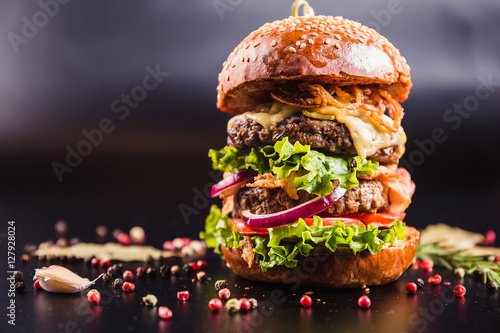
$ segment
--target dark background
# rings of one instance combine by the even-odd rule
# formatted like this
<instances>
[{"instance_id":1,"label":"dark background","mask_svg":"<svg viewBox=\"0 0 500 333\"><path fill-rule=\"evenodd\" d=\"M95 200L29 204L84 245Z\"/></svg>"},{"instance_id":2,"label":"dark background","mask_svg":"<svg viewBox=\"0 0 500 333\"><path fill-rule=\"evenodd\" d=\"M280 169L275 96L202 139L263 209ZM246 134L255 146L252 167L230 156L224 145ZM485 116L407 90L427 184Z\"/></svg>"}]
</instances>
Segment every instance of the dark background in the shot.
<instances>
[{"instance_id":1,"label":"dark background","mask_svg":"<svg viewBox=\"0 0 500 333\"><path fill-rule=\"evenodd\" d=\"M34 1L1 1L0 10L0 220L15 219L20 229L18 237L25 241L39 242L41 235L53 234L53 223L62 218L69 222L71 235L77 235L102 223L127 230L138 223L156 237L156 247L165 239L180 235L197 236L208 210L208 198L194 195L212 182L208 149L224 147L226 122L230 117L215 108L217 75L228 54L246 35L266 22L288 17L292 1L233 0L147 1L73 1L59 6L57 13L15 50L11 41L13 33L22 36L24 17L31 23L42 7ZM461 226L479 232L498 227L500 197L497 154L500 141L500 1L410 1L328 1L310 0L317 14L340 15L369 25L388 38L406 58L410 66L414 88L404 105L406 114L403 123L408 139L406 158L417 188L412 206L408 210L407 223L421 227L431 223L442 222ZM84 138L82 131L96 129L103 118L110 118L115 127L71 173L65 173L60 183L52 167L54 161L65 163L67 145L74 149ZM122 121L112 110L111 103L142 83L148 65L170 74ZM474 95L481 77L495 81L494 92L471 112L447 121L444 117L448 109ZM444 143L430 143L435 128L441 128L447 137ZM182 216L179 205L192 208L190 217ZM417 142L426 142L423 149Z\"/></svg>"}]
</instances>

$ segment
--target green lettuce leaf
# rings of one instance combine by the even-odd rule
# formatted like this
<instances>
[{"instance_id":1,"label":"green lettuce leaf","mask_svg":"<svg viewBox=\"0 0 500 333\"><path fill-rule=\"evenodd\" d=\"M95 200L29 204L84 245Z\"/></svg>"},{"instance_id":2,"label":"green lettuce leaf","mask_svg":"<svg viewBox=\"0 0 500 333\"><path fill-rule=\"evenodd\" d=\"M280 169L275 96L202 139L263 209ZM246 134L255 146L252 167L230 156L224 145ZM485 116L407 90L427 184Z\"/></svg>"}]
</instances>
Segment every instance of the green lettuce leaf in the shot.
<instances>
[{"instance_id":1,"label":"green lettuce leaf","mask_svg":"<svg viewBox=\"0 0 500 333\"><path fill-rule=\"evenodd\" d=\"M380 252L387 243L393 246L398 246L400 240L406 237L404 229L405 223L398 220L389 228L380 229L375 224L359 227L355 225L347 226L337 220L334 225L324 226L321 217L314 216L313 224L309 227L302 218L297 222L292 224L274 228L269 228L269 237L257 235L251 237L255 254L254 261L259 264L263 271L275 266L295 267L297 263L297 255L308 257L315 244L322 244L334 253L338 247L348 247L355 253L366 250L373 254ZM236 248L241 249L240 241L244 236L232 229L231 222L227 216L222 216L220 209L213 205L206 221L206 231L199 234L201 239L205 239L209 247L216 248L215 252L220 254L220 244L224 245L229 249Z\"/></svg>"},{"instance_id":2,"label":"green lettuce leaf","mask_svg":"<svg viewBox=\"0 0 500 333\"><path fill-rule=\"evenodd\" d=\"M342 188L351 189L359 184L357 174L375 173L378 167L378 161L368 160L357 156L353 157L347 156L330 156L312 149L309 145L303 145L298 142L292 145L286 137L282 140L277 142L272 146L268 146L258 149L254 148L244 150L227 146L220 150L209 150L209 156L212 160L214 169L234 173L247 169L252 169L262 174L271 172L279 179L287 177L294 171L304 170L304 174L295 178L295 188L320 196L325 196L333 191L332 181L338 179Z\"/></svg>"}]
</instances>

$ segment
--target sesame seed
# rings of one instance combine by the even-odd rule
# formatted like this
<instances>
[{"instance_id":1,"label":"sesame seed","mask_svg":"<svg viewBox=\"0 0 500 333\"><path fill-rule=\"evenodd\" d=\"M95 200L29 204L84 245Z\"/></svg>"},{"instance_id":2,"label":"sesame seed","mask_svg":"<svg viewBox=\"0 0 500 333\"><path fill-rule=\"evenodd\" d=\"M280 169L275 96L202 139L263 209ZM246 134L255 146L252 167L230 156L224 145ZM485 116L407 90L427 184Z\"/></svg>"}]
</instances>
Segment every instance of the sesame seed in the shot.
<instances>
[{"instance_id":1,"label":"sesame seed","mask_svg":"<svg viewBox=\"0 0 500 333\"><path fill-rule=\"evenodd\" d=\"M314 44L314 40L312 39L310 39L308 40L309 44L313 45Z\"/></svg>"},{"instance_id":2,"label":"sesame seed","mask_svg":"<svg viewBox=\"0 0 500 333\"><path fill-rule=\"evenodd\" d=\"M279 29L279 32L283 32L287 29L286 28L283 28Z\"/></svg>"},{"instance_id":3,"label":"sesame seed","mask_svg":"<svg viewBox=\"0 0 500 333\"><path fill-rule=\"evenodd\" d=\"M317 37L318 35L318 33L314 32L310 34L312 35L311 36Z\"/></svg>"},{"instance_id":4,"label":"sesame seed","mask_svg":"<svg viewBox=\"0 0 500 333\"><path fill-rule=\"evenodd\" d=\"M296 42L296 45L299 46L301 44L300 40Z\"/></svg>"},{"instance_id":5,"label":"sesame seed","mask_svg":"<svg viewBox=\"0 0 500 333\"><path fill-rule=\"evenodd\" d=\"M337 42L335 45L334 43L334 47L338 49L340 48L340 46Z\"/></svg>"},{"instance_id":6,"label":"sesame seed","mask_svg":"<svg viewBox=\"0 0 500 333\"><path fill-rule=\"evenodd\" d=\"M331 35L331 33L327 31L325 31L324 34L327 35Z\"/></svg>"},{"instance_id":7,"label":"sesame seed","mask_svg":"<svg viewBox=\"0 0 500 333\"><path fill-rule=\"evenodd\" d=\"M249 62L250 60L250 58L248 57L246 57L246 61Z\"/></svg>"},{"instance_id":8,"label":"sesame seed","mask_svg":"<svg viewBox=\"0 0 500 333\"><path fill-rule=\"evenodd\" d=\"M331 39L327 39L323 42L328 45L329 44L331 43Z\"/></svg>"},{"instance_id":9,"label":"sesame seed","mask_svg":"<svg viewBox=\"0 0 500 333\"><path fill-rule=\"evenodd\" d=\"M227 74L226 79L228 82L230 78L229 79L229 75L228 76Z\"/></svg>"},{"instance_id":10,"label":"sesame seed","mask_svg":"<svg viewBox=\"0 0 500 333\"><path fill-rule=\"evenodd\" d=\"M337 40L341 40L341 36L338 34L334 34L334 36Z\"/></svg>"},{"instance_id":11,"label":"sesame seed","mask_svg":"<svg viewBox=\"0 0 500 333\"><path fill-rule=\"evenodd\" d=\"M304 31L304 28L298 27L300 28L295 29L298 31Z\"/></svg>"},{"instance_id":12,"label":"sesame seed","mask_svg":"<svg viewBox=\"0 0 500 333\"><path fill-rule=\"evenodd\" d=\"M256 47L261 43L259 42L257 42L252 46Z\"/></svg>"},{"instance_id":13,"label":"sesame seed","mask_svg":"<svg viewBox=\"0 0 500 333\"><path fill-rule=\"evenodd\" d=\"M236 65L233 63L231 66L231 68L234 68Z\"/></svg>"},{"instance_id":14,"label":"sesame seed","mask_svg":"<svg viewBox=\"0 0 500 333\"><path fill-rule=\"evenodd\" d=\"M248 49L250 45L251 44L247 44L245 47L245 49Z\"/></svg>"},{"instance_id":15,"label":"sesame seed","mask_svg":"<svg viewBox=\"0 0 500 333\"><path fill-rule=\"evenodd\" d=\"M245 57L241 57L241 61L244 62L245 61Z\"/></svg>"},{"instance_id":16,"label":"sesame seed","mask_svg":"<svg viewBox=\"0 0 500 333\"><path fill-rule=\"evenodd\" d=\"M272 47L276 46L277 42L273 40L271 44L271 48Z\"/></svg>"},{"instance_id":17,"label":"sesame seed","mask_svg":"<svg viewBox=\"0 0 500 333\"><path fill-rule=\"evenodd\" d=\"M305 43L301 43L300 46L300 48L305 48L306 46L306 44Z\"/></svg>"},{"instance_id":18,"label":"sesame seed","mask_svg":"<svg viewBox=\"0 0 500 333\"><path fill-rule=\"evenodd\" d=\"M304 33L301 37L301 39L305 40L307 37L306 33L305 35Z\"/></svg>"},{"instance_id":19,"label":"sesame seed","mask_svg":"<svg viewBox=\"0 0 500 333\"><path fill-rule=\"evenodd\" d=\"M358 38L358 40L360 43L364 43L364 40L362 38Z\"/></svg>"},{"instance_id":20,"label":"sesame seed","mask_svg":"<svg viewBox=\"0 0 500 333\"><path fill-rule=\"evenodd\" d=\"M311 28L311 26L310 25L306 25L305 28L306 30L310 30Z\"/></svg>"},{"instance_id":21,"label":"sesame seed","mask_svg":"<svg viewBox=\"0 0 500 333\"><path fill-rule=\"evenodd\" d=\"M290 47L290 51L296 53L296 49L294 47Z\"/></svg>"}]
</instances>

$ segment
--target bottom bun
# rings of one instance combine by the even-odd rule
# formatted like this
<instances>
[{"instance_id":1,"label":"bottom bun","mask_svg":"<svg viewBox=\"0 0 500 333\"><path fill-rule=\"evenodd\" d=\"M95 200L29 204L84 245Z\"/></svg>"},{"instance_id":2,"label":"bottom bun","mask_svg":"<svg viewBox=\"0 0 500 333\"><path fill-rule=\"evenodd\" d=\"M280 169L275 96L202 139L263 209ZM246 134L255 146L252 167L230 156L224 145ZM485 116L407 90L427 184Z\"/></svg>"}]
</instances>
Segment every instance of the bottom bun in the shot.
<instances>
[{"instance_id":1,"label":"bottom bun","mask_svg":"<svg viewBox=\"0 0 500 333\"><path fill-rule=\"evenodd\" d=\"M388 247L374 255L367 250L354 254L349 248L340 247L333 253L323 246L317 246L313 249L308 257L297 256L298 263L296 267L290 268L283 266L275 266L263 272L258 264L254 263L249 268L247 263L242 257L242 251L237 249L228 250L224 245L222 251L228 267L237 274L249 280L269 283L288 284L304 287L329 288L361 288L386 284L397 280L409 266L415 257L418 243L419 233L414 227L405 227L407 237L396 247Z\"/></svg>"}]
</instances>

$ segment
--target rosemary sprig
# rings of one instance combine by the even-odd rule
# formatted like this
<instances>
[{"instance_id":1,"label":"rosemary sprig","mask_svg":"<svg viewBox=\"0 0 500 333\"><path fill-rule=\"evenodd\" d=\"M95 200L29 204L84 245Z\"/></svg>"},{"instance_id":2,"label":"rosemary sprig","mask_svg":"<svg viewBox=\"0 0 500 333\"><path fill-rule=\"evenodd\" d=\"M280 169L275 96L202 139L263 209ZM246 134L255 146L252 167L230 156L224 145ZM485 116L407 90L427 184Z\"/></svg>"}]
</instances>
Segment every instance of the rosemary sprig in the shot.
<instances>
[{"instance_id":1,"label":"rosemary sprig","mask_svg":"<svg viewBox=\"0 0 500 333\"><path fill-rule=\"evenodd\" d=\"M460 267L464 269L467 274L473 274L477 269L481 269L484 273L483 278L483 282L486 283L490 280L500 285L500 263L496 263L488 260L488 256L480 255L468 255L459 250L453 249L449 249L433 244L423 244L418 246L416 258L420 260L432 260L435 265L444 267L449 270L453 270Z\"/></svg>"}]
</instances>

